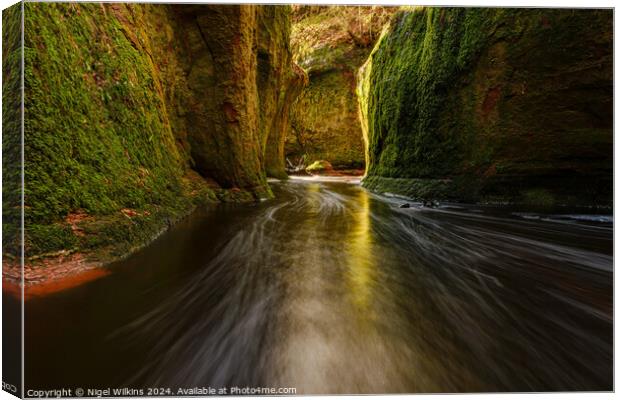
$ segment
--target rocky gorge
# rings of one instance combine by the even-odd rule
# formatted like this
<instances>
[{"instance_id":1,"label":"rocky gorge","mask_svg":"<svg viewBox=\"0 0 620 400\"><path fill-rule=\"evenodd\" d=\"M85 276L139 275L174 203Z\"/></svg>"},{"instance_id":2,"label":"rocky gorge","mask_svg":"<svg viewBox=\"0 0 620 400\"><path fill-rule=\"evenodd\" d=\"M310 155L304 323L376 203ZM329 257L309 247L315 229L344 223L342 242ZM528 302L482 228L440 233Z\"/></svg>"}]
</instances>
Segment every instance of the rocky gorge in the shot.
<instances>
[{"instance_id":1,"label":"rocky gorge","mask_svg":"<svg viewBox=\"0 0 620 400\"><path fill-rule=\"evenodd\" d=\"M290 125L288 111L305 82L304 72L292 62L290 47L290 6L193 6L189 5L29 3L25 7L24 56L25 60L24 137L24 207L26 265L51 270L57 264L74 264L78 270L105 263L128 254L148 242L198 205L213 202L253 201L272 197L266 176L284 177L284 142ZM19 130L5 125L4 150L6 186L4 208L5 226L4 254L10 277L18 278L20 240L18 219L21 186L12 171L19 172ZM19 24L11 24L12 14L18 15L18 6L5 10L4 44L10 44L19 34ZM19 70L5 68L5 83ZM16 58L19 47L12 49Z\"/></svg>"},{"instance_id":2,"label":"rocky gorge","mask_svg":"<svg viewBox=\"0 0 620 400\"><path fill-rule=\"evenodd\" d=\"M255 202L273 197L268 178L287 179L287 164L305 164L313 174L365 169L362 185L370 190L426 201L482 202L539 207L570 206L610 206L612 193L612 24L609 10L587 10L313 6L101 4L26 3L25 7L24 188L19 181L19 126L5 123L4 169L5 275L19 279L20 250L20 193L24 191L25 263L33 272L32 284L47 279L44 271L86 269L124 257L145 245L197 207L223 202ZM5 10L5 96L10 95L15 69L10 67L19 49L10 47L20 30ZM6 100L4 114L14 117L19 105Z\"/></svg>"},{"instance_id":3,"label":"rocky gorge","mask_svg":"<svg viewBox=\"0 0 620 400\"><path fill-rule=\"evenodd\" d=\"M204 4L23 2L3 11L3 388L23 397L55 392L58 388L87 389L89 396L110 393L179 396L199 393L240 394L232 389L272 395L606 391L614 390L613 9L492 8Z\"/></svg>"}]
</instances>

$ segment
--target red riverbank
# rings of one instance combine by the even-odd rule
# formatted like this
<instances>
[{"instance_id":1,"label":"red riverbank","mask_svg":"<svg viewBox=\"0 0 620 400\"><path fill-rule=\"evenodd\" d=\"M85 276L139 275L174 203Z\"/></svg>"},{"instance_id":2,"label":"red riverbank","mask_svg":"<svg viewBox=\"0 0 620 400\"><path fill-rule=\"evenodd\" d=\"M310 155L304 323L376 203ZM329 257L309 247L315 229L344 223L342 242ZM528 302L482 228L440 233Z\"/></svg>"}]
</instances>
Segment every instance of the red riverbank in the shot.
<instances>
[{"instance_id":1,"label":"red riverbank","mask_svg":"<svg viewBox=\"0 0 620 400\"><path fill-rule=\"evenodd\" d=\"M101 263L89 261L80 253L62 254L55 257L38 260L24 266L24 294L25 300L37 296L42 296L68 289L102 277L108 275L109 271L103 268ZM21 297L21 265L14 260L8 260L4 257L2 267L3 271L2 288L3 292L17 297Z\"/></svg>"}]
</instances>

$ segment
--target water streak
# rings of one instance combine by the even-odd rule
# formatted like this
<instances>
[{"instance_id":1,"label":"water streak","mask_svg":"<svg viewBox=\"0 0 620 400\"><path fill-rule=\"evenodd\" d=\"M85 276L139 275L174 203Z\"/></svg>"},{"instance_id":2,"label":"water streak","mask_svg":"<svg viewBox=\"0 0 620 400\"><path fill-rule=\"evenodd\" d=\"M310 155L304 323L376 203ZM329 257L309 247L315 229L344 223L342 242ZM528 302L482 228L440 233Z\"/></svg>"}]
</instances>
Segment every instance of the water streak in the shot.
<instances>
[{"instance_id":1,"label":"water streak","mask_svg":"<svg viewBox=\"0 0 620 400\"><path fill-rule=\"evenodd\" d=\"M202 226L185 228L193 242L182 249L191 253L185 258L193 267L172 286L149 288L153 296L136 315L125 312L102 332L98 355L105 351L122 359L121 349L143 349L127 363L124 375L103 374L96 383L121 382L128 385L191 387L198 385L295 387L300 393L361 393L562 390L609 390L612 386L612 229L608 218L578 218L589 224L565 224L515 215L468 211L466 206L427 209L416 203L410 208L398 208L403 199L370 194L356 185L330 181L296 180L273 184L278 199L245 208L218 210L226 228L213 223L210 213ZM32 304L32 313L49 312L49 308L75 301L77 293L61 295L56 303ZM39 371L53 368L53 362L35 359ZM175 239L173 233L155 245L162 246ZM155 277L141 280L141 284L154 286ZM131 274L121 265L115 275ZM96 284L115 290L105 279ZM137 264L153 248L133 260ZM131 293L121 294L131 302Z\"/></svg>"}]
</instances>

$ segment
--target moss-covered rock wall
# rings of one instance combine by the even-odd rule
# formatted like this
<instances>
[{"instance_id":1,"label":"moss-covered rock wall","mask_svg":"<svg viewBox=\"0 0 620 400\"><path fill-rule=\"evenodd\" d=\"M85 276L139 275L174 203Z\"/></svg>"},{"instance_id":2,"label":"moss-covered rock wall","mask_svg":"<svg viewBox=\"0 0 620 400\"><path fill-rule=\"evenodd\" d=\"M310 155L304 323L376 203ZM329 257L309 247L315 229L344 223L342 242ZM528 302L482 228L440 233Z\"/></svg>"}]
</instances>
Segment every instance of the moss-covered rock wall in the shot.
<instances>
[{"instance_id":1,"label":"moss-covered rock wall","mask_svg":"<svg viewBox=\"0 0 620 400\"><path fill-rule=\"evenodd\" d=\"M295 76L289 46L288 6L253 6L121 4L26 3L25 14L25 159L26 246L29 255L98 251L106 260L110 254L121 255L150 240L173 221L203 202L223 200L250 200L271 196L265 173L265 155L271 147L283 147L287 119L279 118L278 103ZM260 71L264 57L269 59L270 74L282 76L264 87ZM267 140L273 129L275 125L281 132L271 142Z\"/></svg>"},{"instance_id":2,"label":"moss-covered rock wall","mask_svg":"<svg viewBox=\"0 0 620 400\"><path fill-rule=\"evenodd\" d=\"M184 173L182 159L172 131L156 65L150 55L150 42L143 42L149 35L140 33L130 36L125 33L145 29L135 23L129 8L99 4L72 4L28 3L25 9L25 166L26 246L29 254L96 246L103 240L114 241L132 233L120 231L112 237L108 233L76 235L66 217L79 210L89 215L110 218L110 229L123 220L121 210L128 209L155 214L155 207L172 208L176 198L184 199L182 180ZM130 222L125 228L133 231ZM93 228L97 233L106 229ZM165 213L175 214L172 209Z\"/></svg>"},{"instance_id":3,"label":"moss-covered rock wall","mask_svg":"<svg viewBox=\"0 0 620 400\"><path fill-rule=\"evenodd\" d=\"M360 111L368 144L368 162L365 186L378 191L398 192L416 197L430 197L463 200L494 200L534 204L610 204L612 197L612 107L613 103L612 66L613 12L609 10L420 8L397 13L359 74Z\"/></svg>"},{"instance_id":4,"label":"moss-covered rock wall","mask_svg":"<svg viewBox=\"0 0 620 400\"><path fill-rule=\"evenodd\" d=\"M302 92L294 107L292 118L292 129L287 141L286 154L295 164L300 157L306 155L308 164L316 160L328 160L335 168L359 168L364 166L364 148L357 108L357 101L355 93L356 81L356 72L368 56L376 39L385 23L394 9L385 7L319 6L295 6L293 16L293 29L291 39L295 61L306 71L309 77L309 84Z\"/></svg>"},{"instance_id":5,"label":"moss-covered rock wall","mask_svg":"<svg viewBox=\"0 0 620 400\"><path fill-rule=\"evenodd\" d=\"M22 57L21 44L21 12L22 4L18 3L2 11L2 83L2 225L2 237L3 263L3 280L10 278L16 281L21 281L21 271L17 271L11 277L8 270L4 268L9 258L13 263L21 265L21 220L23 211L21 206L22 194L22 188L21 107L22 102L21 79L21 61ZM19 381L19 377L15 377L14 382Z\"/></svg>"},{"instance_id":6,"label":"moss-covered rock wall","mask_svg":"<svg viewBox=\"0 0 620 400\"><path fill-rule=\"evenodd\" d=\"M268 176L284 179L287 177L285 170L284 145L286 137L290 129L290 109L305 83L305 75L301 69L293 63L290 45L291 23L291 7L260 7L258 11L258 65L257 84L259 93L260 109L260 134L264 155L263 165Z\"/></svg>"}]
</instances>

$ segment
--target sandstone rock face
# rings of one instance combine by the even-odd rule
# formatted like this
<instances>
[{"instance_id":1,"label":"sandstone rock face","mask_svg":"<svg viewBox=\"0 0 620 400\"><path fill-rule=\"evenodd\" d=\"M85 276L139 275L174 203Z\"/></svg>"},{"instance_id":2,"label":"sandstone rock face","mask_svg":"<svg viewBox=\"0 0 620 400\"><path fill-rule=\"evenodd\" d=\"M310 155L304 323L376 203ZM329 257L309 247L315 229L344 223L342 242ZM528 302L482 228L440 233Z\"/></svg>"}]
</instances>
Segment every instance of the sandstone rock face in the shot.
<instances>
[{"instance_id":1,"label":"sandstone rock face","mask_svg":"<svg viewBox=\"0 0 620 400\"><path fill-rule=\"evenodd\" d=\"M284 159L284 144L290 128L290 109L306 83L307 79L303 70L293 63L290 46L291 18L290 7L260 7L258 11L258 66L257 83L260 99L260 136L264 154L263 164L267 175L282 179L287 178Z\"/></svg>"},{"instance_id":2,"label":"sandstone rock face","mask_svg":"<svg viewBox=\"0 0 620 400\"><path fill-rule=\"evenodd\" d=\"M287 111L304 81L291 62L289 6L27 3L25 23L25 72L26 112L25 139L27 245L30 254L48 253L64 249L87 251L113 246L119 254L148 241L171 222L203 201L245 201L272 196L266 180L266 169L283 172L283 145L289 121ZM86 215L76 227L67 222L74 213Z\"/></svg>"},{"instance_id":3,"label":"sandstone rock face","mask_svg":"<svg viewBox=\"0 0 620 400\"><path fill-rule=\"evenodd\" d=\"M284 84L285 90L281 91L278 99L276 116L271 125L271 130L268 136L265 151L265 172L269 176L281 179L285 179L288 177L285 171L285 147L286 139L291 131L291 122L290 118L292 106L308 82L307 74L297 65L293 63L293 71L285 76Z\"/></svg>"},{"instance_id":4,"label":"sandstone rock face","mask_svg":"<svg viewBox=\"0 0 620 400\"><path fill-rule=\"evenodd\" d=\"M545 205L558 204L610 204L612 199L612 74L612 12L607 10L485 9L422 8L397 13L361 71L359 84L360 112L368 150L367 177L364 184L373 190L397 192L416 197L433 197L472 201L485 200Z\"/></svg>"},{"instance_id":5,"label":"sandstone rock face","mask_svg":"<svg viewBox=\"0 0 620 400\"><path fill-rule=\"evenodd\" d=\"M309 84L302 92L294 107L291 134L287 140L286 153L290 160L296 165L299 158L305 155L307 163L318 158L328 160L337 168L359 168L364 166L364 148L357 107L357 101L355 93L356 81L356 71L364 63L381 31L383 25L387 20L393 9L385 7L359 7L343 6L339 7L295 6L293 14L293 30L291 40L295 60L309 75Z\"/></svg>"},{"instance_id":6,"label":"sandstone rock face","mask_svg":"<svg viewBox=\"0 0 620 400\"><path fill-rule=\"evenodd\" d=\"M255 50L257 38L257 6L195 6L170 6L179 18L176 22L182 39L189 46L178 56L183 60L190 90L190 108L186 115L189 122L188 141L195 168L201 175L212 178L225 188L238 187L261 196L265 195L269 190L266 184L262 163L263 148L259 123L259 104L257 83L257 60Z\"/></svg>"}]
</instances>

